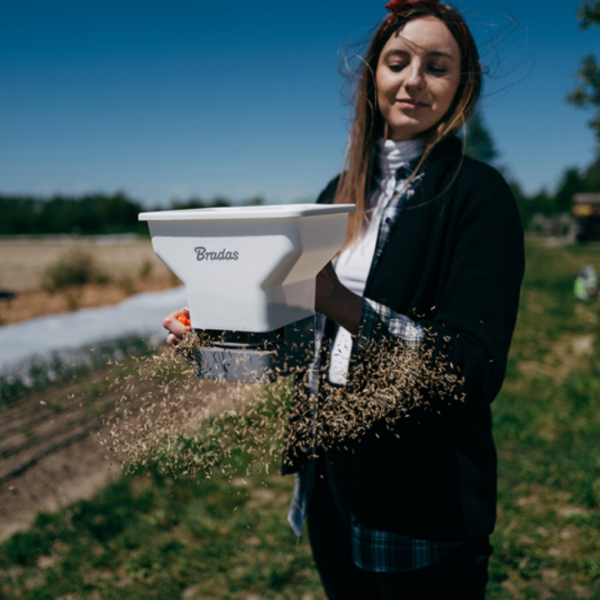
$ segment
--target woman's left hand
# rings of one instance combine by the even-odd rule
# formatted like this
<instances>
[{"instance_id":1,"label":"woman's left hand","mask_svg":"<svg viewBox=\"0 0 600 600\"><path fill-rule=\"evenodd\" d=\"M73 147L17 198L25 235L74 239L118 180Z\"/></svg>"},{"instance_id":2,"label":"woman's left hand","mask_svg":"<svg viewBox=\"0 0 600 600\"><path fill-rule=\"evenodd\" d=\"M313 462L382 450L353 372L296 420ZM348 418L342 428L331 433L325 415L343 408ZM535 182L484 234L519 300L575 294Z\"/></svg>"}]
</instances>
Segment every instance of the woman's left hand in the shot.
<instances>
[{"instance_id":1,"label":"woman's left hand","mask_svg":"<svg viewBox=\"0 0 600 600\"><path fill-rule=\"evenodd\" d=\"M190 315L187 306L181 309L170 313L163 321L163 327L169 331L167 338L167 342L171 345L176 344L182 336L183 337L188 332L192 330L191 326L183 322L189 320ZM182 320L181 316L187 318Z\"/></svg>"},{"instance_id":2,"label":"woman's left hand","mask_svg":"<svg viewBox=\"0 0 600 600\"><path fill-rule=\"evenodd\" d=\"M318 273L316 280L316 292L315 305L316 311L333 320L353 334L357 334L363 306L363 298L353 293L340 282L331 261Z\"/></svg>"}]
</instances>

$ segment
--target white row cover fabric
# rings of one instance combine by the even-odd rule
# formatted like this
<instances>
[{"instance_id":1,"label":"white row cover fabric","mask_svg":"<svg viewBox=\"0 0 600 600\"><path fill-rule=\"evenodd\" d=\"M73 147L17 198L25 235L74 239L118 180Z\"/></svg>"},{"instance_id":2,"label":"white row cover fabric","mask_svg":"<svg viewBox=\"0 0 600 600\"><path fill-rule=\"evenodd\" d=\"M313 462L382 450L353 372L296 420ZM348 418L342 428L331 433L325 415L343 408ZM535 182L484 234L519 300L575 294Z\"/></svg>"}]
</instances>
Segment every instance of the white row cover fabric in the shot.
<instances>
[{"instance_id":1,"label":"white row cover fabric","mask_svg":"<svg viewBox=\"0 0 600 600\"><path fill-rule=\"evenodd\" d=\"M168 290L134 295L119 304L50 315L0 327L0 375L24 371L35 357L47 361L53 354L77 351L87 352L98 343L131 336L138 336L153 344L166 337L167 333L162 326L162 321L167 314L187 304L187 297L184 286Z\"/></svg>"}]
</instances>

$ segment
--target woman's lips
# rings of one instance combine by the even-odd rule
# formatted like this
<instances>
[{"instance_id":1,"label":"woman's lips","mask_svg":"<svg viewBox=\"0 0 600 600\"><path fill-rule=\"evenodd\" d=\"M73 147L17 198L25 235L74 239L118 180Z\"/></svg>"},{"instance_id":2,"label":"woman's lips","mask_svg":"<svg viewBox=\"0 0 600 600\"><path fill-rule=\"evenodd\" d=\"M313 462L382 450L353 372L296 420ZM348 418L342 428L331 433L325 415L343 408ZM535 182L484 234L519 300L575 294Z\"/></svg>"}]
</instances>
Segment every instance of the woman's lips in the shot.
<instances>
[{"instance_id":1,"label":"woman's lips","mask_svg":"<svg viewBox=\"0 0 600 600\"><path fill-rule=\"evenodd\" d=\"M416 109L425 108L429 106L428 104L421 102L414 101L407 99L399 99L395 101L401 109L406 110L412 110Z\"/></svg>"}]
</instances>

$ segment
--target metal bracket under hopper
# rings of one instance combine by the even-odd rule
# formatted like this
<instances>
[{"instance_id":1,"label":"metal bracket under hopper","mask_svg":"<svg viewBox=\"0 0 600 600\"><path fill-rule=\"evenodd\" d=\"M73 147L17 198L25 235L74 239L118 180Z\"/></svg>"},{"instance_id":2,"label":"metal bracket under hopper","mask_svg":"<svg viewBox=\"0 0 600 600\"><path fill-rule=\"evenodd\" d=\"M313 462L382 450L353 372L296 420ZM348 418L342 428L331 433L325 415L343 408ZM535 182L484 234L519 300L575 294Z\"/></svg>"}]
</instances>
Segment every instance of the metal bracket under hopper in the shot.
<instances>
[{"instance_id":1,"label":"metal bracket under hopper","mask_svg":"<svg viewBox=\"0 0 600 600\"><path fill-rule=\"evenodd\" d=\"M203 333L208 334L212 341L212 345L195 350L196 374L199 378L216 380L266 384L274 381L279 377L289 375L299 367L308 365L314 358L314 315L270 332L259 333L227 331L221 332L204 330Z\"/></svg>"}]
</instances>

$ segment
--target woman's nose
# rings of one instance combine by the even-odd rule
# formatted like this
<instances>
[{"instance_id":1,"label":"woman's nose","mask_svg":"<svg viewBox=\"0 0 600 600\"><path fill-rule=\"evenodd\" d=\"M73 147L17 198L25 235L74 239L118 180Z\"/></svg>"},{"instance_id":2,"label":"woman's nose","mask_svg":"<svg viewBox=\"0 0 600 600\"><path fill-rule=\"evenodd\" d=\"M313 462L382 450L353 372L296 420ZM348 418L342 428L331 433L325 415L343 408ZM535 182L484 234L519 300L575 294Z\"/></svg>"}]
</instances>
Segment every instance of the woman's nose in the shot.
<instances>
[{"instance_id":1,"label":"woman's nose","mask_svg":"<svg viewBox=\"0 0 600 600\"><path fill-rule=\"evenodd\" d=\"M405 82L405 86L410 89L417 89L415 90L423 89L425 81L421 68L415 66L409 71L407 80Z\"/></svg>"}]
</instances>

